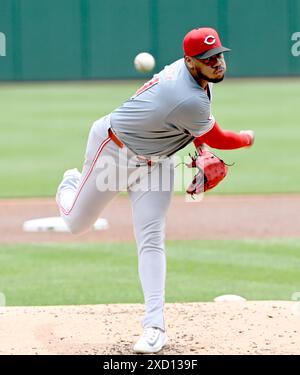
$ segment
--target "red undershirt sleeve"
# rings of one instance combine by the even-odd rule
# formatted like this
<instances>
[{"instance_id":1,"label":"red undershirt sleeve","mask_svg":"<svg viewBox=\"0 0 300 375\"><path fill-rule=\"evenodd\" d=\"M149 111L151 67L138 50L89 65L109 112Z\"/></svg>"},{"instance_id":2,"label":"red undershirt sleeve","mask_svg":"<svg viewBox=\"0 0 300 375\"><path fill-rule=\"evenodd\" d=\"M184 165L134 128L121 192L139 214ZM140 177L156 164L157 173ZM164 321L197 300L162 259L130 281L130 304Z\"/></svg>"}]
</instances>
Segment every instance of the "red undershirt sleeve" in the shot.
<instances>
[{"instance_id":1,"label":"red undershirt sleeve","mask_svg":"<svg viewBox=\"0 0 300 375\"><path fill-rule=\"evenodd\" d=\"M194 139L194 144L197 149L202 143L204 143L213 148L227 150L231 149L235 149L251 145L251 137L247 134L242 134L226 130L222 130L218 125L216 121L214 125L210 131L203 135Z\"/></svg>"}]
</instances>

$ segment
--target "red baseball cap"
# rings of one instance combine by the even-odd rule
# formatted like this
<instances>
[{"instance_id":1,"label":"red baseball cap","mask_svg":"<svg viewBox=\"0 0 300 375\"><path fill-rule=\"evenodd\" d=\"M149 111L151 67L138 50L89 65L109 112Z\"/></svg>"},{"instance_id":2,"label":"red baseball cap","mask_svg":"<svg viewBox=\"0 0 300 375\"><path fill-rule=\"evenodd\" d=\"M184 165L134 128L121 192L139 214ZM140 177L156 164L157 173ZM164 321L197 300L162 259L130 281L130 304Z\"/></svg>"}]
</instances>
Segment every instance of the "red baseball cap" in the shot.
<instances>
[{"instance_id":1,"label":"red baseball cap","mask_svg":"<svg viewBox=\"0 0 300 375\"><path fill-rule=\"evenodd\" d=\"M183 42L183 46L184 54L188 56L204 59L223 52L229 51L231 50L221 45L221 42L217 31L212 28L203 27L205 28L200 28L194 29L187 33L184 38Z\"/></svg>"}]
</instances>

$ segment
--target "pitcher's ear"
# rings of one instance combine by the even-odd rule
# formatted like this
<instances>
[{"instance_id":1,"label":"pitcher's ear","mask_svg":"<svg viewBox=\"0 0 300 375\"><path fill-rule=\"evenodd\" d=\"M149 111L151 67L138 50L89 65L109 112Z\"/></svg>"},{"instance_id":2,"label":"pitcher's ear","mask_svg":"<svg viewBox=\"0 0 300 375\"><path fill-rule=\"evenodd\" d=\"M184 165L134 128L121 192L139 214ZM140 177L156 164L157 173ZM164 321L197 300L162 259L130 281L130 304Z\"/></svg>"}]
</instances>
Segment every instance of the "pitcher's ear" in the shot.
<instances>
[{"instance_id":1,"label":"pitcher's ear","mask_svg":"<svg viewBox=\"0 0 300 375\"><path fill-rule=\"evenodd\" d=\"M188 56L184 56L184 58L185 62L189 69L193 69L194 65L194 61L192 57Z\"/></svg>"}]
</instances>

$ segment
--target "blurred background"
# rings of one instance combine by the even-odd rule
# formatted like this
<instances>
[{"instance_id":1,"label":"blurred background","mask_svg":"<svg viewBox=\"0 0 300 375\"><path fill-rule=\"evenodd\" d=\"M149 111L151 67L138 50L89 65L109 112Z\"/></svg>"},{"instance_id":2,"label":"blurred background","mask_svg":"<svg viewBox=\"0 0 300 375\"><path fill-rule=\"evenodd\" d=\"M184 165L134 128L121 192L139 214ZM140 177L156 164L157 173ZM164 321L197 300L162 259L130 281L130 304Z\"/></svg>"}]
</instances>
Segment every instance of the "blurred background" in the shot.
<instances>
[{"instance_id":1,"label":"blurred background","mask_svg":"<svg viewBox=\"0 0 300 375\"><path fill-rule=\"evenodd\" d=\"M132 62L136 54L142 51L148 51L155 56L158 70L172 61L182 57L182 39L190 29L201 26L210 26L217 29L225 46L229 46L233 51L227 56L229 68L228 77L295 76L300 74L299 59L295 58L291 51L299 36L292 39L293 34L300 31L300 0L255 0L248 2L237 0L186 1L180 0L113 0L54 0L50 1L26 0L0 0L0 31L6 35L7 52L6 57L0 59L0 80L78 80L101 79L127 79L138 78L142 75L135 71Z\"/></svg>"},{"instance_id":2,"label":"blurred background","mask_svg":"<svg viewBox=\"0 0 300 375\"><path fill-rule=\"evenodd\" d=\"M249 151L239 150L220 153L227 162L236 162L229 179L209 194L267 193L298 192L300 183L300 166L298 155L298 146L300 139L299 112L300 86L300 0L254 0L249 3L238 0L187 1L177 0L117 0L113 2L106 0L0 0L0 104L1 108L0 167L1 172L0 197L53 196L64 170L74 166L81 168L88 133L91 125L95 120L117 108L147 80L166 65L182 57L182 39L189 30L201 26L211 26L219 31L223 44L233 50L225 54L228 68L226 80L214 88L213 114L222 127L235 130L254 129L257 137L255 147ZM145 74L135 70L133 62L135 56L142 51L150 52L156 60L155 70ZM181 158L192 150L192 146L178 153Z\"/></svg>"},{"instance_id":3,"label":"blurred background","mask_svg":"<svg viewBox=\"0 0 300 375\"><path fill-rule=\"evenodd\" d=\"M73 244L59 243L48 244L41 233L40 242L31 244L24 233L24 244L4 243L5 234L21 230L18 205L27 205L29 219L37 214L30 210L34 200L11 200L7 198L52 197L40 201L41 213L43 205L50 204L56 209L54 197L64 170L75 167L81 168L90 127L94 121L118 107L146 81L165 66L182 57L182 41L185 34L193 28L207 26L217 28L224 45L232 50L225 54L228 69L225 81L214 86L212 111L221 128L236 130L253 129L257 135L253 148L216 153L228 163L235 163L222 183L206 195L239 195L250 194L262 202L260 218L269 230L275 220L283 222L286 227L296 227L299 216L300 166L299 153L300 131L300 0L189 0L0 0L0 199L0 234L0 292L5 293L9 305L27 305L131 302L142 302L136 270L135 245L133 241L124 243L104 243L101 239L90 245L76 237ZM239 294L249 299L289 299L299 288L300 247L299 236L280 238L277 232L275 238L242 238L230 241L198 239L194 241L168 241L168 282L167 301L210 301L218 294ZM154 70L146 74L135 70L133 62L136 55L143 51L152 53L157 62ZM264 200L275 194L276 217L265 216ZM224 218L216 217L212 209L212 223L230 221L233 214L218 206ZM195 150L192 145L178 152L182 158ZM288 199L292 200L290 212L285 205ZM251 203L244 204L244 212L251 209ZM201 219L201 205L195 223ZM248 225L241 219L240 228Z\"/></svg>"}]
</instances>

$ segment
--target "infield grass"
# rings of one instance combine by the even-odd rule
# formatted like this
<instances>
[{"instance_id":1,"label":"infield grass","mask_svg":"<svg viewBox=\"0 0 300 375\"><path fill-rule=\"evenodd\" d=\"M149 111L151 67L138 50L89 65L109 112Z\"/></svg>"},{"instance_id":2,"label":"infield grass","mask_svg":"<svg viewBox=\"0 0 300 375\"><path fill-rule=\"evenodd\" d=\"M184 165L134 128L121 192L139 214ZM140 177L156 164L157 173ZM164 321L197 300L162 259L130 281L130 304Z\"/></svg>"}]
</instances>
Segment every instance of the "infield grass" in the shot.
<instances>
[{"instance_id":1,"label":"infield grass","mask_svg":"<svg viewBox=\"0 0 300 375\"><path fill-rule=\"evenodd\" d=\"M89 129L93 121L112 111L135 92L142 81L120 82L5 84L0 85L1 119L0 156L1 181L0 188L0 197L53 196L64 170L73 167L81 168ZM299 148L300 138L300 109L299 105L300 89L300 79L256 79L226 80L219 85L215 85L213 107L213 112L221 127L236 130L253 128L256 133L256 144L252 149L218 152L228 163L233 162L237 163L229 170L229 175L213 193L269 193L300 192L300 178ZM180 155L187 155L194 147L181 150Z\"/></svg>"},{"instance_id":2,"label":"infield grass","mask_svg":"<svg viewBox=\"0 0 300 375\"><path fill-rule=\"evenodd\" d=\"M138 279L136 250L134 243L96 244L40 244L0 245L0 264L5 265L0 271L0 292L5 293L7 305L55 305L78 304L131 303L142 303L143 299ZM291 300L293 293L300 291L300 239L286 240L201 241L172 241L167 243L168 265L166 302L212 301L214 297L223 294L239 294L250 300Z\"/></svg>"}]
</instances>

